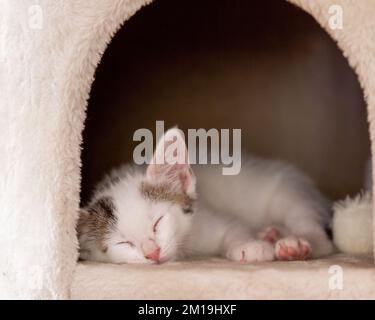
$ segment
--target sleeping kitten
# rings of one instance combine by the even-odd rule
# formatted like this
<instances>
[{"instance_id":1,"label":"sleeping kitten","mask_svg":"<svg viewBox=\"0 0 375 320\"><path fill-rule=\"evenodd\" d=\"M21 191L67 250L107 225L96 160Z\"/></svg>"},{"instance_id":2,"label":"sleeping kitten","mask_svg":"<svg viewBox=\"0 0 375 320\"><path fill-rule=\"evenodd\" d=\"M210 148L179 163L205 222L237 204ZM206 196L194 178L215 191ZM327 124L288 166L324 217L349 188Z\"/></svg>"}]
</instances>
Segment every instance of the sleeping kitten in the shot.
<instances>
[{"instance_id":1,"label":"sleeping kitten","mask_svg":"<svg viewBox=\"0 0 375 320\"><path fill-rule=\"evenodd\" d=\"M173 163L168 147L173 143L177 143L179 148L186 151L185 142L177 129L170 129L157 145L152 163L145 169L129 165L113 171L97 188L88 206L82 209L77 227L81 259L117 263L158 263L195 256L221 256L234 261L248 262L280 260L299 260L326 255L332 252L332 245L324 231L329 219L329 209L327 201L322 197L308 178L292 166L279 162L258 159L250 157L243 161L241 174L234 176L223 176L218 166L198 166L194 169L198 178L198 192L196 192L196 177L187 161ZM157 164L160 157L164 160L164 164Z\"/></svg>"}]
</instances>

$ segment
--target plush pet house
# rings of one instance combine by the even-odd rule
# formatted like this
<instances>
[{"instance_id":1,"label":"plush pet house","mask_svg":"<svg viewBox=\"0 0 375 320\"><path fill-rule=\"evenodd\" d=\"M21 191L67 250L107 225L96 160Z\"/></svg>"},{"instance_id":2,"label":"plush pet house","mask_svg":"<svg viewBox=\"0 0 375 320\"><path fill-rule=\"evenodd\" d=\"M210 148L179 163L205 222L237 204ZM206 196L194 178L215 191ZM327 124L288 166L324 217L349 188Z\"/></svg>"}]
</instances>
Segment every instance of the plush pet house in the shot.
<instances>
[{"instance_id":1,"label":"plush pet house","mask_svg":"<svg viewBox=\"0 0 375 320\"><path fill-rule=\"evenodd\" d=\"M154 266L115 265L77 262L78 248L75 230L80 200L82 130L85 124L86 107L96 68L108 44L117 31L132 15L150 2L149 0L117 0L105 1L67 0L59 1L39 0L7 1L0 2L0 58L1 62L0 73L1 86L0 101L1 118L0 135L1 172L0 179L0 245L0 297L6 298L48 299L123 298L171 298L219 299L286 298L375 298L375 271L372 258L357 258L344 255L337 255L316 261L247 265L235 264L218 260L183 262ZM357 74L367 102L371 141L375 141L375 21L375 3L371 0L289 0L315 18L337 43ZM330 28L331 5L341 6L344 14L344 28ZM334 282L342 276L343 282Z\"/></svg>"}]
</instances>

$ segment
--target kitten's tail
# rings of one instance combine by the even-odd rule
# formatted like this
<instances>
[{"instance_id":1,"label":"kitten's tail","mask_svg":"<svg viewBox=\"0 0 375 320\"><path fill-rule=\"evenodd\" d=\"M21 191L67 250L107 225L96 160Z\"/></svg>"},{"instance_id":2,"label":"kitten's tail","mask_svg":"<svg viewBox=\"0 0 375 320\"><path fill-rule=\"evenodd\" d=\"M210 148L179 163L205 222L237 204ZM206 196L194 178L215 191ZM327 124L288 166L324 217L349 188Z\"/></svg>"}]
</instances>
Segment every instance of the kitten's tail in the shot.
<instances>
[{"instance_id":1,"label":"kitten's tail","mask_svg":"<svg viewBox=\"0 0 375 320\"><path fill-rule=\"evenodd\" d=\"M333 238L335 244L339 250L345 253L351 254L368 255L373 253L373 226L372 215L373 209L372 198L370 192L359 193L355 198L348 197L344 200L338 201L333 208L334 213L333 222Z\"/></svg>"}]
</instances>

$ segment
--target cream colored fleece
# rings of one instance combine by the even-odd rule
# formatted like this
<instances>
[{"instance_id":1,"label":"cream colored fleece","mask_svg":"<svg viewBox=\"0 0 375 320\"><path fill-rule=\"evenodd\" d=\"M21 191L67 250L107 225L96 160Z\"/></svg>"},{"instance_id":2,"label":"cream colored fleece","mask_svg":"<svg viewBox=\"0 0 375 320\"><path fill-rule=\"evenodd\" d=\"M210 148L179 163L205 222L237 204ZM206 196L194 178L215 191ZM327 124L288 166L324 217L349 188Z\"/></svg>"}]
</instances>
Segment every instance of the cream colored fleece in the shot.
<instances>
[{"instance_id":1,"label":"cream colored fleece","mask_svg":"<svg viewBox=\"0 0 375 320\"><path fill-rule=\"evenodd\" d=\"M150 0L1 0L0 5L0 84L1 88L0 97L0 248L0 297L5 298L48 298L58 299L69 298L77 260L77 243L75 235L75 225L78 210L80 182L80 147L85 117L85 110L95 70L107 45L120 26ZM375 140L375 18L375 2L371 0L291 0L296 4L311 14L336 41L357 73L366 97L371 125L371 140ZM252 285L244 288L241 282L244 276L231 275L229 266L223 263L218 270L239 283L232 288L243 288L243 298L256 294L247 290L260 290L263 271L259 270L256 277L251 277ZM332 30L328 27L329 7L332 3L342 5L344 12L344 30ZM142 272L148 273L147 269L134 270L127 267L128 272L134 272L131 283L137 293L154 289L144 284ZM293 280L286 269L278 263L267 270L276 278L282 275L285 286ZM103 270L102 280L108 278L107 286L113 282L111 268L117 271L124 267L97 266L97 270ZM75 284L72 297L88 297L83 286ZM194 269L194 277L183 279L184 282L200 279L208 267L204 265L202 270ZM365 267L354 279L367 281L369 270ZM169 269L165 266L165 281L173 281L177 279ZM43 17L42 29L33 20L41 12ZM90 272L90 268L80 265L76 275L85 272ZM197 287L191 286L192 291L191 297L199 296ZM323 297L328 293L319 284L318 289ZM272 281L263 290L272 291ZM215 286L214 278L209 282L206 287ZM242 297L241 290L236 290L236 297ZM195 268L189 264L178 268ZM302 282L305 269L298 277ZM100 291L91 294L100 298ZM202 292L201 297L207 297L209 293ZM317 277L318 282L326 279ZM166 282L167 287L173 284Z\"/></svg>"}]
</instances>

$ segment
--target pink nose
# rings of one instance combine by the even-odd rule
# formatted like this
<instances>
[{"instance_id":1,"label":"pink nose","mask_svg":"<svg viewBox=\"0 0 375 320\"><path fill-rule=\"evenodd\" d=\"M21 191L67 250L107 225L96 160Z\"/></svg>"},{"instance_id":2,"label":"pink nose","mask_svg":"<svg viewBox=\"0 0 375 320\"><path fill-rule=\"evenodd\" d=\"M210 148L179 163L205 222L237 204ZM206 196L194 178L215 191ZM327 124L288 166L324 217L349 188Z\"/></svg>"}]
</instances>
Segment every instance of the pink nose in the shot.
<instances>
[{"instance_id":1,"label":"pink nose","mask_svg":"<svg viewBox=\"0 0 375 320\"><path fill-rule=\"evenodd\" d=\"M156 247L158 248L154 250L154 251L149 254L148 254L145 256L147 260L148 259L156 262L159 262L160 258L160 247Z\"/></svg>"}]
</instances>

